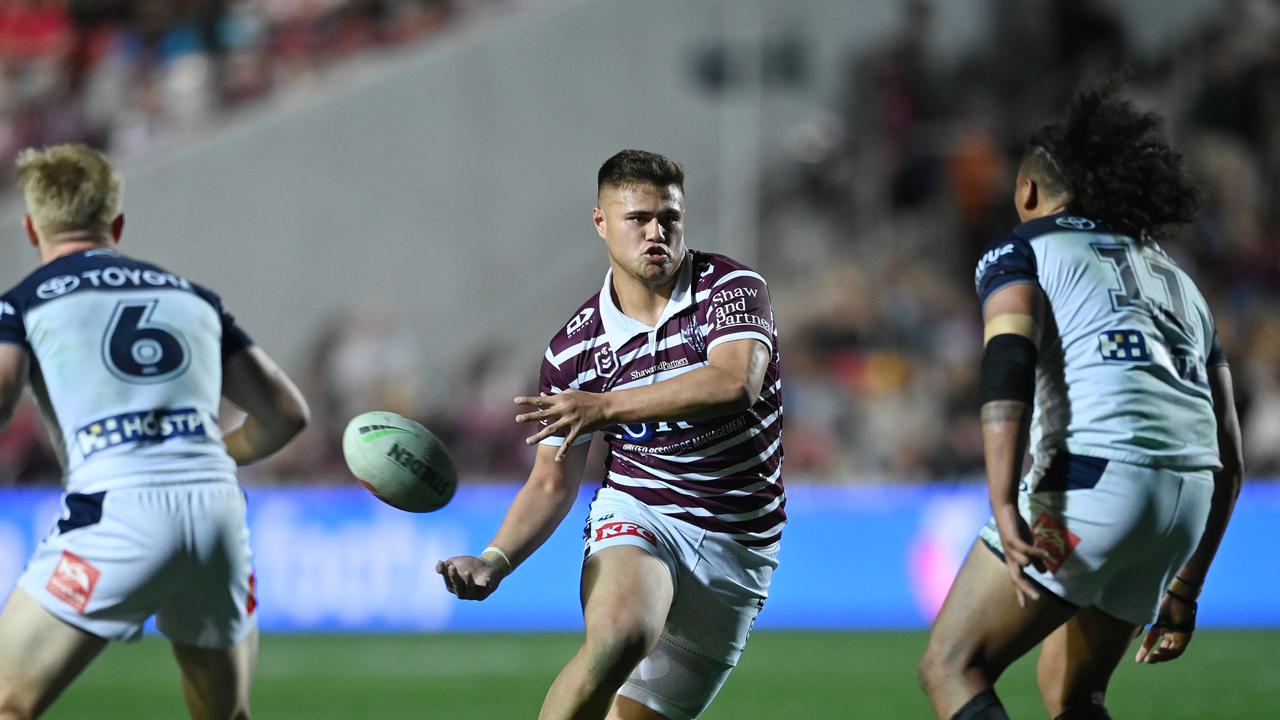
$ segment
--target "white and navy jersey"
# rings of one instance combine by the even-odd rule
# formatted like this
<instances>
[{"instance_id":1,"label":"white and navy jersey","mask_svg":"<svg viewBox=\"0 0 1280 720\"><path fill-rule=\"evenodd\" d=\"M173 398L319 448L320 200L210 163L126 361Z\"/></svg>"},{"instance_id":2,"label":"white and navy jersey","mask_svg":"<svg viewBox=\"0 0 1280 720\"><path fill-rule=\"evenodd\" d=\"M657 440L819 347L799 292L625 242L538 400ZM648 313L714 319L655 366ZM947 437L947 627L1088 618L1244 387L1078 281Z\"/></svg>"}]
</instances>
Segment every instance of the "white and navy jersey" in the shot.
<instances>
[{"instance_id":1,"label":"white and navy jersey","mask_svg":"<svg viewBox=\"0 0 1280 720\"><path fill-rule=\"evenodd\" d=\"M612 275L607 273L602 290L581 306L567 325L551 341L540 372L540 390L551 395L569 389L604 392L649 385L707 366L709 352L722 342L756 340L768 348L771 356L758 400L747 411L711 419L618 425L602 431L609 446L606 485L634 497L656 511L753 547L776 543L785 523L785 495L782 480L782 400L774 320L766 283L758 273L726 257L689 250L682 263L673 294L654 328L624 315L612 298ZM546 438L545 444L563 444L563 435Z\"/></svg>"},{"instance_id":2,"label":"white and navy jersey","mask_svg":"<svg viewBox=\"0 0 1280 720\"><path fill-rule=\"evenodd\" d=\"M1149 466L1191 470L1220 468L1216 423L1206 369L1225 362L1207 303L1191 279L1153 242L1138 242L1089 219L1060 213L1023 224L991 246L976 265L975 284L981 301L1009 283L1038 283L1048 302L1038 362L1031 443L1037 466L1046 466L1059 448L1077 454Z\"/></svg>"},{"instance_id":3,"label":"white and navy jersey","mask_svg":"<svg viewBox=\"0 0 1280 720\"><path fill-rule=\"evenodd\" d=\"M223 360L251 344L215 294L182 277L102 247L61 257L36 270L0 299L0 342L21 345L33 359L30 381L63 463L65 484L69 492L92 492L123 487L191 481L235 480L235 465L222 442L217 415L221 393Z\"/></svg>"}]
</instances>

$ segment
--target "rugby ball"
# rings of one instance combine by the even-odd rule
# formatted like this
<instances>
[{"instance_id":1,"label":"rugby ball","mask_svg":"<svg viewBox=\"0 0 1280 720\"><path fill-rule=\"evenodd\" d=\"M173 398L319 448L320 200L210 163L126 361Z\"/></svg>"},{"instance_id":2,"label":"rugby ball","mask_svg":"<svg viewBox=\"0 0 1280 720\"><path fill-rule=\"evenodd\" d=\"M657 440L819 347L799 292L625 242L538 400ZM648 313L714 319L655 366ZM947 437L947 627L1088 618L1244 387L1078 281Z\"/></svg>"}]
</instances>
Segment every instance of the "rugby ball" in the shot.
<instances>
[{"instance_id":1,"label":"rugby ball","mask_svg":"<svg viewBox=\"0 0 1280 720\"><path fill-rule=\"evenodd\" d=\"M452 497L456 489L456 468L444 444L421 424L393 412L373 411L355 416L344 429L342 444L343 455L349 469L359 482L376 497L393 507L410 512L429 512L443 507Z\"/></svg>"}]
</instances>

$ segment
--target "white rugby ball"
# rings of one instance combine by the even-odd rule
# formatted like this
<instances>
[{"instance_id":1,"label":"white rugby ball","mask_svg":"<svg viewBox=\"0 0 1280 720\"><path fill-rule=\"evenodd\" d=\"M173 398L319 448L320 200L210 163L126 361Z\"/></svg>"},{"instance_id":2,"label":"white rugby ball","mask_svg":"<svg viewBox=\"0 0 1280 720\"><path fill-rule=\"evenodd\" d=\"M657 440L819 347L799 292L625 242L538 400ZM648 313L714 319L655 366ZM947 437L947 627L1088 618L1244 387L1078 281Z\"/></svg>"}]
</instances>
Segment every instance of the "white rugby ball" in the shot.
<instances>
[{"instance_id":1,"label":"white rugby ball","mask_svg":"<svg viewBox=\"0 0 1280 720\"><path fill-rule=\"evenodd\" d=\"M392 412L374 411L358 415L349 422L343 433L342 449L348 467L357 480L376 497L393 507L410 512L429 512L443 507L452 497L456 489L456 468L445 446L428 430L419 423Z\"/></svg>"}]
</instances>

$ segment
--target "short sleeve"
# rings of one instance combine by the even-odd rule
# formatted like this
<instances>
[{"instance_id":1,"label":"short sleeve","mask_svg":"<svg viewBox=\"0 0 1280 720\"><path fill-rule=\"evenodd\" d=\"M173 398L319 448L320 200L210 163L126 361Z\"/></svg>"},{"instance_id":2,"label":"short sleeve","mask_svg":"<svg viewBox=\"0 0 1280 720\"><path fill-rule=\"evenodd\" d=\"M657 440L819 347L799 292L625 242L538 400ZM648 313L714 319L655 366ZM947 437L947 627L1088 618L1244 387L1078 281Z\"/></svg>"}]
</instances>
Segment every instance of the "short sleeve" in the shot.
<instances>
[{"instance_id":1,"label":"short sleeve","mask_svg":"<svg viewBox=\"0 0 1280 720\"><path fill-rule=\"evenodd\" d=\"M548 395L558 394L568 389L577 389L578 385L576 375L570 376L574 372L571 360L566 360L564 369L555 363L551 350L549 348L542 362L539 375L539 392ZM563 445L567 431L560 431L541 440L539 444L559 447ZM592 434L584 434L575 439L574 446L591 441ZM549 422L544 420L540 423L545 427Z\"/></svg>"},{"instance_id":2,"label":"short sleeve","mask_svg":"<svg viewBox=\"0 0 1280 720\"><path fill-rule=\"evenodd\" d=\"M979 260L975 272L975 288L981 303L985 304L986 300L998 290L1009 284L1024 282L1038 282L1036 257L1030 243L1017 235L1011 234L992 244Z\"/></svg>"},{"instance_id":3,"label":"short sleeve","mask_svg":"<svg viewBox=\"0 0 1280 720\"><path fill-rule=\"evenodd\" d=\"M15 305L11 302L9 296L0 298L0 342L19 345L30 351L30 346L27 340L25 324L22 316Z\"/></svg>"},{"instance_id":4,"label":"short sleeve","mask_svg":"<svg viewBox=\"0 0 1280 720\"><path fill-rule=\"evenodd\" d=\"M710 290L705 308L707 330L705 334L707 353L720 343L748 339L757 340L773 351L773 314L767 285L761 275L749 270L737 270L720 277Z\"/></svg>"},{"instance_id":5,"label":"short sleeve","mask_svg":"<svg viewBox=\"0 0 1280 720\"><path fill-rule=\"evenodd\" d=\"M239 326L234 317L228 310L220 297L214 292L204 287L196 286L196 292L213 307L219 316L222 333L222 346L221 353L223 361L254 344L249 335Z\"/></svg>"},{"instance_id":6,"label":"short sleeve","mask_svg":"<svg viewBox=\"0 0 1280 720\"><path fill-rule=\"evenodd\" d=\"M1211 368L1230 365L1219 337L1216 333L1214 333L1207 359L1206 365Z\"/></svg>"}]
</instances>

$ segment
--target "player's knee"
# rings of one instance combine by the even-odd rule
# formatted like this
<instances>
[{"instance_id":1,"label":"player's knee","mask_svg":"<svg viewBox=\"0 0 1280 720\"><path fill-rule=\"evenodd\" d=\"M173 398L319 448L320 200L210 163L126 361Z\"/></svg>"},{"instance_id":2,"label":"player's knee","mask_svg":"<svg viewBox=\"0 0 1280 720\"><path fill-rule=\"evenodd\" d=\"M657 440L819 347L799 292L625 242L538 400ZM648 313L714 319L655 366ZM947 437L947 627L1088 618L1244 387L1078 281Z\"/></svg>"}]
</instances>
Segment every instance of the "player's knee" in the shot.
<instances>
[{"instance_id":1,"label":"player's knee","mask_svg":"<svg viewBox=\"0 0 1280 720\"><path fill-rule=\"evenodd\" d=\"M943 684L944 680L949 677L957 677L964 669L965 665L957 654L948 648L931 642L919 662L917 668L918 681L922 689L927 693Z\"/></svg>"},{"instance_id":2,"label":"player's knee","mask_svg":"<svg viewBox=\"0 0 1280 720\"><path fill-rule=\"evenodd\" d=\"M594 624L587 630L587 650L611 669L624 669L628 673L650 652L657 640L660 630L642 622L612 620Z\"/></svg>"}]
</instances>

